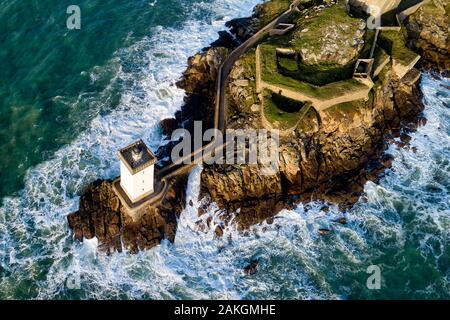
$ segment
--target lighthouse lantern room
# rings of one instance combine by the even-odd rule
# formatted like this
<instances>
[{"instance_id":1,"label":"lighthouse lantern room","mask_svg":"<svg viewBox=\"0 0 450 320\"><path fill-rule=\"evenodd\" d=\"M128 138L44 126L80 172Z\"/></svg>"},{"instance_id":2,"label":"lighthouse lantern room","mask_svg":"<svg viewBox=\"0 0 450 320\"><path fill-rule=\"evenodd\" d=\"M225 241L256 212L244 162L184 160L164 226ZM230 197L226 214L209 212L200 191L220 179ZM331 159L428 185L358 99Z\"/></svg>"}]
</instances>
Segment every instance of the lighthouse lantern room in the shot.
<instances>
[{"instance_id":1,"label":"lighthouse lantern room","mask_svg":"<svg viewBox=\"0 0 450 320\"><path fill-rule=\"evenodd\" d=\"M135 202L154 192L154 165L157 160L152 152L141 139L128 146L120 150L118 154L120 161L120 185L132 202Z\"/></svg>"}]
</instances>

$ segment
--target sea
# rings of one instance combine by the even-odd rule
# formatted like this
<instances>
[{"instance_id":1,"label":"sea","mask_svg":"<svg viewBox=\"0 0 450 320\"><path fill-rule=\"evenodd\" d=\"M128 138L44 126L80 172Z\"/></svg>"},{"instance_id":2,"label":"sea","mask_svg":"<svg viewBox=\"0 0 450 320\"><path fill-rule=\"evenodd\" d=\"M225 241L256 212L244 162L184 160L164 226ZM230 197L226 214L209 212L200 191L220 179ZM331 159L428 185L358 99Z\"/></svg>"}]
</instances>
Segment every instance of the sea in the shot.
<instances>
[{"instance_id":1,"label":"sea","mask_svg":"<svg viewBox=\"0 0 450 320\"><path fill-rule=\"evenodd\" d=\"M199 198L201 165L191 172L187 189L187 203L192 202L181 214L175 243L164 241L160 246L137 254L125 252L108 255L98 250L97 239L75 242L68 226L66 215L78 209L80 196L91 181L116 177L120 173L116 150L141 137L155 151L165 140L157 124L182 108L184 92L175 85L187 66L187 58L217 39L217 32L225 29L225 22L234 18L250 16L258 0L0 0L0 147L2 151L0 168L0 299L450 299L450 80L424 73L421 82L427 123L414 132L409 147L403 148L393 145L386 151L395 157L392 168L388 169L378 183L367 182L364 194L352 209L340 211L338 207L319 202L303 203L277 214L272 224L262 223L243 233L230 225L219 240L215 237L214 227L201 233L196 227L197 209L204 201ZM67 29L67 7L78 4L80 11L80 29ZM253 259L259 261L258 272L248 276L242 271ZM211 216L214 224L219 222L220 211L213 204L203 219ZM333 220L345 216L348 221L346 225L336 224ZM318 233L319 228L331 229L327 236Z\"/></svg>"}]
</instances>

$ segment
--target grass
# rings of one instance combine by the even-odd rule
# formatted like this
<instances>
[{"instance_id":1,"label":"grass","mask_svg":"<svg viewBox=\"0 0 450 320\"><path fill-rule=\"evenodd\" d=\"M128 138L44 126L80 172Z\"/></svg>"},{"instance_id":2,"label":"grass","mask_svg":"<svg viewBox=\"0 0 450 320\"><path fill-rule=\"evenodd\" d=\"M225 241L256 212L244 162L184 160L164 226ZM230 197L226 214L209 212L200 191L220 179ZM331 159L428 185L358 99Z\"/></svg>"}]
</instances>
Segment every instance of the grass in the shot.
<instances>
[{"instance_id":1,"label":"grass","mask_svg":"<svg viewBox=\"0 0 450 320\"><path fill-rule=\"evenodd\" d=\"M243 74L245 78L250 79L255 79L256 75L255 58L255 54L254 49L253 51L249 51L242 55L239 60L242 65L244 69Z\"/></svg>"},{"instance_id":2,"label":"grass","mask_svg":"<svg viewBox=\"0 0 450 320\"><path fill-rule=\"evenodd\" d=\"M281 68L285 69L288 72L294 72L298 71L298 65L295 59L287 58L281 57L283 58L278 58L278 62Z\"/></svg>"},{"instance_id":3,"label":"grass","mask_svg":"<svg viewBox=\"0 0 450 320\"><path fill-rule=\"evenodd\" d=\"M276 93L272 93L272 99L277 106L278 106L281 111L288 113L295 113L299 111L303 107L305 103L299 101L293 100Z\"/></svg>"},{"instance_id":4,"label":"grass","mask_svg":"<svg viewBox=\"0 0 450 320\"><path fill-rule=\"evenodd\" d=\"M417 56L414 52L407 48L406 43L406 39L404 33L404 28L400 32L396 31L384 30L379 34L378 44L394 59L398 62L404 65L409 65Z\"/></svg>"},{"instance_id":5,"label":"grass","mask_svg":"<svg viewBox=\"0 0 450 320\"><path fill-rule=\"evenodd\" d=\"M328 64L308 65L303 63L299 63L297 70L289 71L291 70L278 70L284 75L300 81L304 81L314 85L321 86L351 78L353 74L354 66L357 60L354 60L344 66L333 64Z\"/></svg>"},{"instance_id":6,"label":"grass","mask_svg":"<svg viewBox=\"0 0 450 320\"><path fill-rule=\"evenodd\" d=\"M359 58L362 59L368 59L370 58L370 54L375 38L376 31L372 29L367 29L365 35L364 44L363 48L360 53Z\"/></svg>"},{"instance_id":7,"label":"grass","mask_svg":"<svg viewBox=\"0 0 450 320\"><path fill-rule=\"evenodd\" d=\"M360 89L365 88L365 85L354 79L335 82L322 86L316 86L309 83L292 78L279 73L276 64L276 48L277 47L265 44L260 46L261 66L261 76L263 81L272 84L288 89L296 90L308 96L321 100L331 99L332 98L337 97L345 93Z\"/></svg>"},{"instance_id":8,"label":"grass","mask_svg":"<svg viewBox=\"0 0 450 320\"><path fill-rule=\"evenodd\" d=\"M389 59L389 55L383 49L378 46L377 46L374 52L374 63L372 69L374 71L388 59Z\"/></svg>"},{"instance_id":9,"label":"grass","mask_svg":"<svg viewBox=\"0 0 450 320\"><path fill-rule=\"evenodd\" d=\"M269 38L265 43L283 47L289 47L300 53L302 49L307 49L311 52L316 53L320 53L323 47L321 35L332 26L333 30L342 30L338 27L344 25L350 27L351 31L342 29L344 39L348 33L347 39L358 30L360 20L349 16L346 12L344 1L341 1L337 4L325 9L318 14L307 19L301 22L302 27L296 29L293 33L278 37ZM283 62L279 71L286 76L301 81L307 82L314 85L321 86L334 82L341 81L352 77L356 59L353 59L344 66L333 63L308 64L301 61L296 68L291 64ZM307 32L300 32L300 30L307 30ZM370 46L368 50L370 53Z\"/></svg>"},{"instance_id":10,"label":"grass","mask_svg":"<svg viewBox=\"0 0 450 320\"><path fill-rule=\"evenodd\" d=\"M317 51L321 50L321 46L319 45L321 38L319 35L323 34L323 30L328 27L333 26L334 30L338 30L340 25L350 25L355 22L355 30L351 31L347 30L343 36L346 34L354 34L357 29L357 23L361 22L358 18L354 18L349 16L346 11L345 2L341 0L339 3L323 10L317 15L306 20L307 24L303 26L309 30L306 32L295 32L294 39L290 42L293 48L298 51L303 48L316 49Z\"/></svg>"},{"instance_id":11,"label":"grass","mask_svg":"<svg viewBox=\"0 0 450 320\"><path fill-rule=\"evenodd\" d=\"M266 25L268 24L284 12L288 10L290 5L292 2L292 0L272 0L263 4L259 7L260 13L259 15L260 19L262 25Z\"/></svg>"},{"instance_id":12,"label":"grass","mask_svg":"<svg viewBox=\"0 0 450 320\"><path fill-rule=\"evenodd\" d=\"M273 126L279 129L284 130L294 127L300 119L302 115L302 108L305 104L297 101L296 101L274 94L268 90L263 90L264 100L263 110L266 118ZM298 111L290 112L283 111L284 108L286 111L286 104L290 106L298 106Z\"/></svg>"}]
</instances>

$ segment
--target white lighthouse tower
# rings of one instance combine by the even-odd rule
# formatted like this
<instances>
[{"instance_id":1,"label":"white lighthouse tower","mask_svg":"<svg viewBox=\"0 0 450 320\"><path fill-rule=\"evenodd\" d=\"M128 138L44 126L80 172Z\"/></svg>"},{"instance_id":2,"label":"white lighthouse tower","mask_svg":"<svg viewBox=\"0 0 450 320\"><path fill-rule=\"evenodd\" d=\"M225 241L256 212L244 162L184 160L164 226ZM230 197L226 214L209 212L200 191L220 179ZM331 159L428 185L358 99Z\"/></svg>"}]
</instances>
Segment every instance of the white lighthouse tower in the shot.
<instances>
[{"instance_id":1,"label":"white lighthouse tower","mask_svg":"<svg viewBox=\"0 0 450 320\"><path fill-rule=\"evenodd\" d=\"M138 201L154 192L154 165L157 160L152 152L141 139L132 144L120 150L118 154L120 161L120 186L125 192L129 199L133 202Z\"/></svg>"}]
</instances>

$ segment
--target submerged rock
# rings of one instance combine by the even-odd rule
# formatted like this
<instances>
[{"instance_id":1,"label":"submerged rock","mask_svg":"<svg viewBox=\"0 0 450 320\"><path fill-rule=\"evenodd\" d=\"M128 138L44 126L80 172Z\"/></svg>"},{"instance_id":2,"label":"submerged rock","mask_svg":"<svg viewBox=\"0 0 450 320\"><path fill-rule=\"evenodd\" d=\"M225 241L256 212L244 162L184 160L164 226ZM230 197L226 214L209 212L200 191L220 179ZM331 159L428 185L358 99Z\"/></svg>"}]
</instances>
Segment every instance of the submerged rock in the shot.
<instances>
[{"instance_id":1,"label":"submerged rock","mask_svg":"<svg viewBox=\"0 0 450 320\"><path fill-rule=\"evenodd\" d=\"M319 234L322 235L328 235L330 232L330 230L326 228L320 228L318 231Z\"/></svg>"},{"instance_id":2,"label":"submerged rock","mask_svg":"<svg viewBox=\"0 0 450 320\"><path fill-rule=\"evenodd\" d=\"M345 225L348 223L348 222L346 217L341 217L337 219L334 221L340 224Z\"/></svg>"},{"instance_id":3,"label":"submerged rock","mask_svg":"<svg viewBox=\"0 0 450 320\"><path fill-rule=\"evenodd\" d=\"M223 236L223 232L224 234L222 226L218 225L215 230L215 234L217 238L218 236L218 238Z\"/></svg>"},{"instance_id":4,"label":"submerged rock","mask_svg":"<svg viewBox=\"0 0 450 320\"><path fill-rule=\"evenodd\" d=\"M258 271L259 263L257 260L252 260L249 265L247 265L244 269L244 274L248 276L251 275L255 274Z\"/></svg>"}]
</instances>

